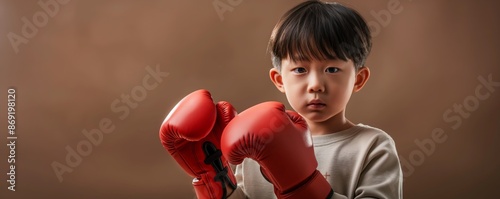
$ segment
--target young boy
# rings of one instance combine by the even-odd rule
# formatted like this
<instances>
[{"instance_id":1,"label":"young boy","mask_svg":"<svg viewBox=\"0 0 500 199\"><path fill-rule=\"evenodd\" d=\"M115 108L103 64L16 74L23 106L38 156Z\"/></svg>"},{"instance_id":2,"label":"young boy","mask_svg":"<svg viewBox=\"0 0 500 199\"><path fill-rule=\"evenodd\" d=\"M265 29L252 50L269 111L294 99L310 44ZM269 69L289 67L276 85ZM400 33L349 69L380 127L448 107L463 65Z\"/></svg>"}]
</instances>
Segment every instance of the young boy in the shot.
<instances>
[{"instance_id":1,"label":"young boy","mask_svg":"<svg viewBox=\"0 0 500 199\"><path fill-rule=\"evenodd\" d=\"M270 71L270 77L275 86L286 95L289 103L298 114L284 111L284 106L274 102L263 103L250 108L236 116L231 106L218 104L214 106L208 93L191 95L182 100L164 121L160 134L163 144L187 172L195 176L194 184L196 193L199 198L286 198L402 198L402 173L394 141L391 137L382 130L362 124L354 124L345 117L345 109L352 93L361 90L370 76L370 70L364 65L371 48L371 36L365 21L356 11L337 3L325 3L317 1L308 1L298 5L286 13L274 28L269 44L274 67ZM194 124L207 123L199 133L183 121L188 121ZM234 176L225 159L237 164ZM179 158L178 151L183 151L184 155ZM199 148L203 148L202 152L194 152ZM200 158L206 166L200 166ZM202 115L211 115L208 120ZM195 111L198 118L192 118ZM220 154L221 147L224 157Z\"/></svg>"}]
</instances>

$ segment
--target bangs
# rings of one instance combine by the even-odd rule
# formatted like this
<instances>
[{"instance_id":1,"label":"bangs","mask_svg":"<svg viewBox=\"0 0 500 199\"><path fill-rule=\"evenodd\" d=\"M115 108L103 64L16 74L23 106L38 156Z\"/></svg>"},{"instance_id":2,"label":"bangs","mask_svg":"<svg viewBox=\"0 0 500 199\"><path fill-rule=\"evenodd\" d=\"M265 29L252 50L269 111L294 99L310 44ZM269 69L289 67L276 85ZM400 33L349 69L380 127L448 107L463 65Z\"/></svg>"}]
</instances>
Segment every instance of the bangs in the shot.
<instances>
[{"instance_id":1,"label":"bangs","mask_svg":"<svg viewBox=\"0 0 500 199\"><path fill-rule=\"evenodd\" d=\"M369 30L360 30L360 25L365 21L359 16L354 18L357 20L346 20L346 15L353 11L338 4L326 4L319 2L313 2L300 5L287 12L278 23L273 31L269 44L269 50L271 50L274 66L280 66L281 60L287 58L293 61L330 60L340 59L346 61L351 58L355 65L363 65L364 59L361 60L357 58L365 57L368 53L371 43L367 41L367 37L370 37Z\"/></svg>"},{"instance_id":2,"label":"bangs","mask_svg":"<svg viewBox=\"0 0 500 199\"><path fill-rule=\"evenodd\" d=\"M300 19L299 23L289 23L293 20L284 21L282 28L276 35L276 44L272 50L273 53L278 57L282 59L289 58L294 61L310 61L314 59L319 60L326 60L339 58L345 61L347 61L345 54L339 46L335 45L340 43L340 40L333 27L323 19L313 12L303 12L296 16Z\"/></svg>"}]
</instances>

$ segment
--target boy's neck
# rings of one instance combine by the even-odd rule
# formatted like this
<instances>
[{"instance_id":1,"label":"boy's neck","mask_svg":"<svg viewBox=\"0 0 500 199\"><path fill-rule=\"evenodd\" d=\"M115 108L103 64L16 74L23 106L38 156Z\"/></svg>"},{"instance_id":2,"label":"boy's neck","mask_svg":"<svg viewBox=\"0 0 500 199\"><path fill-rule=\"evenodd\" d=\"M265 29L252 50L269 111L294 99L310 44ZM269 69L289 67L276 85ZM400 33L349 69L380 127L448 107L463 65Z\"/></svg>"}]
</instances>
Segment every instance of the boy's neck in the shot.
<instances>
[{"instance_id":1,"label":"boy's neck","mask_svg":"<svg viewBox=\"0 0 500 199\"><path fill-rule=\"evenodd\" d=\"M352 127L356 125L350 121L346 118L345 119L344 111L341 111L340 113L322 122L317 122L307 121L309 130L310 130L312 136L313 135L321 135L330 134L342 131Z\"/></svg>"}]
</instances>

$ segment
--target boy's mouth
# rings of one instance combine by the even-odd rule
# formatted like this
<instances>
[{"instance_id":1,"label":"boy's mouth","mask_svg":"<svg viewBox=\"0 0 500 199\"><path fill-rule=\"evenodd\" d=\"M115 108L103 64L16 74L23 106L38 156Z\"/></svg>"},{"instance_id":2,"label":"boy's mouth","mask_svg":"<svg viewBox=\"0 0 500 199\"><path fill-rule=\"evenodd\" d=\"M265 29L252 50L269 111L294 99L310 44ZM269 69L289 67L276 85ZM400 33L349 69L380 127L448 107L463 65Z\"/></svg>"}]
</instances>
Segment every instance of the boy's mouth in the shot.
<instances>
[{"instance_id":1,"label":"boy's mouth","mask_svg":"<svg viewBox=\"0 0 500 199\"><path fill-rule=\"evenodd\" d=\"M309 102L307 105L313 105L311 104L322 105L326 105L322 100L318 99L314 99L310 101Z\"/></svg>"},{"instance_id":2,"label":"boy's mouth","mask_svg":"<svg viewBox=\"0 0 500 199\"><path fill-rule=\"evenodd\" d=\"M313 109L322 109L327 106L326 105L323 101L322 101L318 99L313 99L315 100L311 100L307 105L308 108Z\"/></svg>"}]
</instances>

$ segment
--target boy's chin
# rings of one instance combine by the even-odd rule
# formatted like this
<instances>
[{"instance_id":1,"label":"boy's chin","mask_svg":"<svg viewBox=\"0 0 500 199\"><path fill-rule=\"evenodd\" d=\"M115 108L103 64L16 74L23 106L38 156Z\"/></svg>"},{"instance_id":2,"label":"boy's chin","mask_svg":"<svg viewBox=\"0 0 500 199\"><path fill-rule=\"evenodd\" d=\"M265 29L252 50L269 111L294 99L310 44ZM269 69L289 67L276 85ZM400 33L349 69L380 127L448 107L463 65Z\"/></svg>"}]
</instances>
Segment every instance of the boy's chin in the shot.
<instances>
[{"instance_id":1,"label":"boy's chin","mask_svg":"<svg viewBox=\"0 0 500 199\"><path fill-rule=\"evenodd\" d=\"M331 115L326 114L318 112L309 112L301 114L306 120L309 124L309 122L316 123L322 123L326 121L332 117Z\"/></svg>"}]
</instances>

